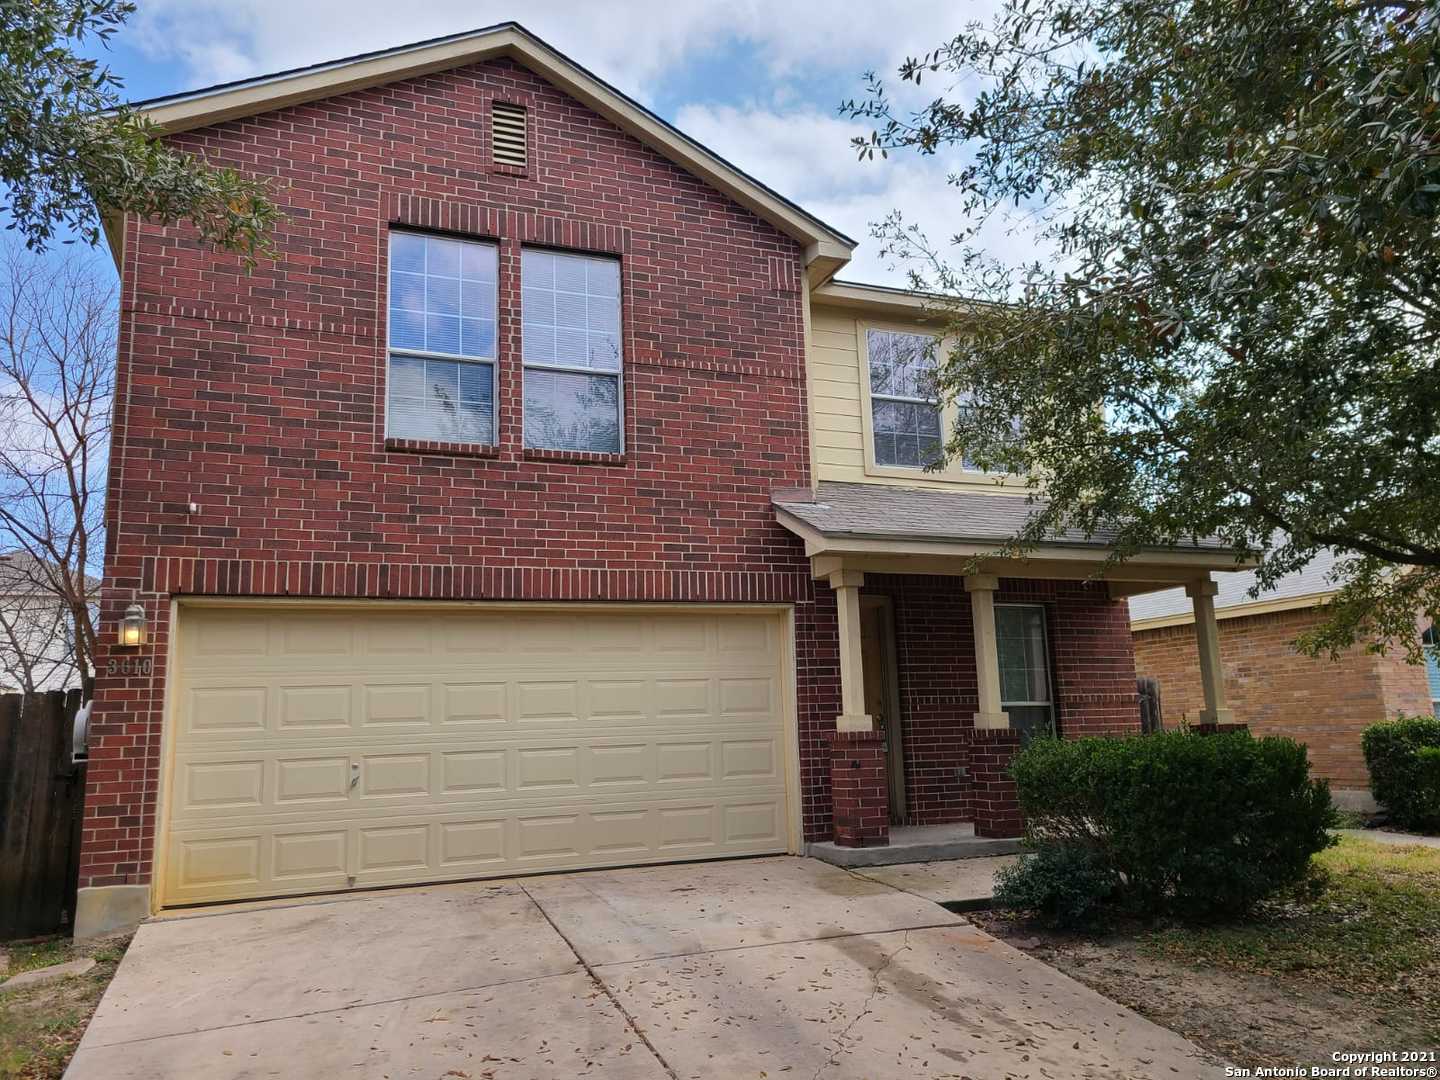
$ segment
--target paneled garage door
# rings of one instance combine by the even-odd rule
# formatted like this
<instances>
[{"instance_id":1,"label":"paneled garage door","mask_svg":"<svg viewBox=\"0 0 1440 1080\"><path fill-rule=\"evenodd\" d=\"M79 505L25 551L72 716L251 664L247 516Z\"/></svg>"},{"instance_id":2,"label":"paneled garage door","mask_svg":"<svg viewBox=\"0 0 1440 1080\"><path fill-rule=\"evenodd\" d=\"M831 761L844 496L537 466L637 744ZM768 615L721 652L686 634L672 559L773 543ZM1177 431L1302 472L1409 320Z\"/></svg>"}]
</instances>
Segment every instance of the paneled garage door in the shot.
<instances>
[{"instance_id":1,"label":"paneled garage door","mask_svg":"<svg viewBox=\"0 0 1440 1080\"><path fill-rule=\"evenodd\" d=\"M775 613L497 609L389 610L373 605L344 610L181 608L166 823L162 844L162 904L178 904L517 873L787 850L784 620Z\"/></svg>"}]
</instances>

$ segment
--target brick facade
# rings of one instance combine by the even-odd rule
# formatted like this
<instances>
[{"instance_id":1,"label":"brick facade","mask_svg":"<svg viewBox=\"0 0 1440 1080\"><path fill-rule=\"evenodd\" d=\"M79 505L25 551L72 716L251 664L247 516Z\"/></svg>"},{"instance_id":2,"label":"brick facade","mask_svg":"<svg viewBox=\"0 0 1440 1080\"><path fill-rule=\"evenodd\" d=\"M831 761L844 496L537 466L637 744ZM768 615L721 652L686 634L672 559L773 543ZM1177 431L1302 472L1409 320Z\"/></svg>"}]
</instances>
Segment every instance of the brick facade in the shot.
<instances>
[{"instance_id":1,"label":"brick facade","mask_svg":"<svg viewBox=\"0 0 1440 1080\"><path fill-rule=\"evenodd\" d=\"M972 812L976 836L989 838L1012 837L1020 835L1023 825L1016 784L1008 777L1008 769L1021 744L1020 733L1003 730L979 730L971 733L971 771L973 786Z\"/></svg>"},{"instance_id":2,"label":"brick facade","mask_svg":"<svg viewBox=\"0 0 1440 1080\"><path fill-rule=\"evenodd\" d=\"M1255 735L1287 735L1307 744L1313 772L1340 790L1366 790L1370 782L1360 747L1360 734L1367 725L1399 713L1429 713L1430 701L1423 667L1410 665L1396 652L1382 658L1354 647L1337 660L1308 658L1297 653L1292 642L1324 618L1321 612L1308 608L1219 620L1218 626L1228 701L1238 720L1244 721ZM1183 720L1196 721L1203 704L1197 667L1193 624L1138 631L1134 634L1136 672L1160 681L1164 726L1171 729Z\"/></svg>"},{"instance_id":3,"label":"brick facade","mask_svg":"<svg viewBox=\"0 0 1440 1080\"><path fill-rule=\"evenodd\" d=\"M883 732L877 731L849 732L835 731L832 736L831 779L830 793L832 806L835 842L841 846L856 847L882 846L888 843L889 825L886 768L886 750Z\"/></svg>"},{"instance_id":4,"label":"brick facade","mask_svg":"<svg viewBox=\"0 0 1440 1080\"><path fill-rule=\"evenodd\" d=\"M815 624L814 590L800 544L774 522L769 491L808 483L799 249L793 241L511 61L498 60L223 124L175 138L178 145L275 181L285 219L274 236L279 258L246 273L237 259L201 248L188 230L128 222L122 277L122 320L103 626L138 599L148 609L152 674L109 677L102 656L83 844L82 885L146 883L150 879L171 595L794 602L802 662L798 715L809 748L835 715L833 608ZM447 446L386 443L383 428L387 232L398 224L496 240L501 259L498 447L475 456ZM601 456L526 452L520 443L519 265L522 243L618 254L622 258L625 454ZM532 133L529 174L488 167L488 106L496 98L529 107ZM806 800L810 830L829 829L828 797Z\"/></svg>"},{"instance_id":5,"label":"brick facade","mask_svg":"<svg viewBox=\"0 0 1440 1080\"><path fill-rule=\"evenodd\" d=\"M794 605L802 825L806 839L831 838L834 719L840 709L835 603L830 589L813 584L801 543L776 523L769 493L810 483L804 372L802 253L795 242L511 61L497 60L232 121L173 138L181 147L272 180L284 217L273 238L279 256L247 273L238 259L202 248L189 230L126 222L102 623L105 643L126 605L144 604L151 634L139 653L102 644L82 842L81 886L144 885L152 877L172 600L181 596L781 603ZM385 439L387 235L393 225L489 239L499 248L498 438L492 449ZM521 445L520 252L526 243L619 255L622 266L624 453L599 455L528 451ZM958 578L897 578L877 583L896 595L907 746L919 822L964 820L973 810L965 733L975 696L968 604ZM1117 639L1124 610L1082 584L1006 582L1004 598L1040 600L1049 609L1062 723L1067 731L1127 731L1137 723L1128 633ZM531 134L528 170L489 166L487 114L495 99L526 106ZM874 829L869 817L854 815L849 781L840 803L843 829Z\"/></svg>"},{"instance_id":6,"label":"brick facade","mask_svg":"<svg viewBox=\"0 0 1440 1080\"><path fill-rule=\"evenodd\" d=\"M960 577L867 575L865 592L890 596L893 605L903 746L906 766L907 823L923 825L975 820L977 792L973 715L979 706L970 600ZM1080 582L1001 579L996 603L1036 603L1044 606L1059 727L1065 736L1135 734L1140 728L1127 604L1109 599L1102 586ZM994 771L986 774L992 782L1002 774Z\"/></svg>"}]
</instances>

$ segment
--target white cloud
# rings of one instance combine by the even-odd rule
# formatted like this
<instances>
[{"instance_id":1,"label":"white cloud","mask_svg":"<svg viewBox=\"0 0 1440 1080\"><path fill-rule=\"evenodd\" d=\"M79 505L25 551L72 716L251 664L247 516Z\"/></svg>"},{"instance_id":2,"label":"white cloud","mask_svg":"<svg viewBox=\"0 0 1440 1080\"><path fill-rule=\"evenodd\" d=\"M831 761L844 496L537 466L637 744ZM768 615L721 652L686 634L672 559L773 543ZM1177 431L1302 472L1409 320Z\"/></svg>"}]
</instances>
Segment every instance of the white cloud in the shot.
<instances>
[{"instance_id":1,"label":"white cloud","mask_svg":"<svg viewBox=\"0 0 1440 1080\"><path fill-rule=\"evenodd\" d=\"M845 277L902 284L904 271L886 266L868 227L898 208L934 241L954 233L960 198L945 182L947 158L903 155L861 163L848 142L867 127L836 115L834 96L862 96L861 74L870 69L890 77L903 56L925 53L992 8L992 0L957 5L940 0L876 3L872 0L683 0L632 0L579 4L562 0L533 0L522 8L483 0L436 0L410 5L363 0L148 0L132 25L135 44L155 58L179 61L196 87L447 34L518 17L527 28L626 92L652 105L668 82L682 86L688 69L720 50L750 58L730 66L727 85L706 87L707 104L681 105L670 117L680 128L861 243ZM987 244L996 252L1030 251L998 225L987 231ZM945 90L942 86L901 87L887 81L902 102L917 103Z\"/></svg>"},{"instance_id":2,"label":"white cloud","mask_svg":"<svg viewBox=\"0 0 1440 1080\"><path fill-rule=\"evenodd\" d=\"M867 67L890 68L904 55L927 51L956 31L964 16L943 0L917 0L888 4L850 0L797 0L781 3L741 0L617 0L606 3L576 3L571 0L534 0L522 6L490 0L433 0L419 5L372 0L148 0L133 21L134 43L154 57L182 60L196 86L303 65L515 19L540 36L629 93L647 96L662 77L716 49L738 43L752 50L767 79L805 78L817 69L851 71L857 79Z\"/></svg>"},{"instance_id":3,"label":"white cloud","mask_svg":"<svg viewBox=\"0 0 1440 1080\"><path fill-rule=\"evenodd\" d=\"M860 162L849 140L867 130L863 124L805 107L788 110L718 106L686 106L676 115L679 128L860 243L853 261L843 272L844 278L879 283L906 284L905 267L883 257L880 243L870 236L870 226L898 210L934 244L943 247L962 225L960 195L945 179L958 160L942 153L929 157L904 154ZM1008 262L1029 261L1037 255L1033 240L999 216L987 224L980 239L986 250Z\"/></svg>"}]
</instances>

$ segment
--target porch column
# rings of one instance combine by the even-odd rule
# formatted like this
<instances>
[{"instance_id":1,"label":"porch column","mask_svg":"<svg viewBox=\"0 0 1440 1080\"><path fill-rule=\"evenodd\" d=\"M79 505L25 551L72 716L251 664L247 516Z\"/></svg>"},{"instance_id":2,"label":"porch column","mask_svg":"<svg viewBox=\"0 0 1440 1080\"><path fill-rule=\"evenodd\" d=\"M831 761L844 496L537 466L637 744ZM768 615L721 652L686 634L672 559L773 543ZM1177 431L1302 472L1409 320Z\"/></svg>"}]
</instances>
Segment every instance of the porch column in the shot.
<instances>
[{"instance_id":1,"label":"porch column","mask_svg":"<svg viewBox=\"0 0 1440 1080\"><path fill-rule=\"evenodd\" d=\"M998 578L993 575L970 575L965 577L965 587L970 599L974 630L979 710L975 713L974 720L976 730L1008 730L1010 726L1008 715L1002 708L1001 688L994 611L994 594L998 587Z\"/></svg>"},{"instance_id":2,"label":"porch column","mask_svg":"<svg viewBox=\"0 0 1440 1080\"><path fill-rule=\"evenodd\" d=\"M830 573L829 582L836 595L837 609L842 710L835 722L838 731L873 731L873 719L866 714L859 591L864 582L863 571L841 570Z\"/></svg>"},{"instance_id":3,"label":"porch column","mask_svg":"<svg viewBox=\"0 0 1440 1080\"><path fill-rule=\"evenodd\" d=\"M866 713L859 591L864 582L864 572L840 569L829 574L829 582L836 595L837 606L842 712L837 718L831 745L831 802L835 844L844 848L888 845L889 814L884 733L875 729L872 717Z\"/></svg>"},{"instance_id":4,"label":"porch column","mask_svg":"<svg viewBox=\"0 0 1440 1080\"><path fill-rule=\"evenodd\" d=\"M1192 602L1200 677L1205 707L1199 716L1202 725L1228 725L1234 722L1233 711L1227 706L1214 599L1218 591L1218 585L1208 577L1187 584L1186 591Z\"/></svg>"}]
</instances>

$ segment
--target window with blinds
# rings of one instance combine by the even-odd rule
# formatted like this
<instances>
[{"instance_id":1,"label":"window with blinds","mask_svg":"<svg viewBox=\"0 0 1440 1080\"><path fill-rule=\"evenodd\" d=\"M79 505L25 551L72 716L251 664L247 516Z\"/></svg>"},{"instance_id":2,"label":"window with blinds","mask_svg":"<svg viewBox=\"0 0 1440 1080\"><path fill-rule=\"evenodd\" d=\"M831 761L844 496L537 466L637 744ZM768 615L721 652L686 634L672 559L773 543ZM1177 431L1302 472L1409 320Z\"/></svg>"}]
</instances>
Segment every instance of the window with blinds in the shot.
<instances>
[{"instance_id":1,"label":"window with blinds","mask_svg":"<svg viewBox=\"0 0 1440 1080\"><path fill-rule=\"evenodd\" d=\"M520 106L495 101L491 108L492 134L492 163L524 168L527 161L527 124L526 109Z\"/></svg>"},{"instance_id":2,"label":"window with blinds","mask_svg":"<svg viewBox=\"0 0 1440 1080\"><path fill-rule=\"evenodd\" d=\"M527 448L612 453L621 452L621 386L620 265L617 259L528 249L522 252L522 340L524 375L524 443Z\"/></svg>"},{"instance_id":3,"label":"window with blinds","mask_svg":"<svg viewBox=\"0 0 1440 1080\"><path fill-rule=\"evenodd\" d=\"M389 308L389 346L386 427L388 437L490 445L495 443L495 364L497 353L497 252L496 245L395 230L390 239Z\"/></svg>"}]
</instances>

